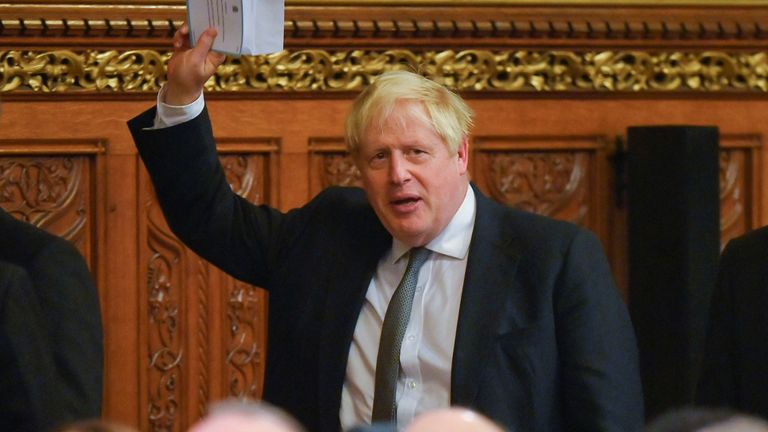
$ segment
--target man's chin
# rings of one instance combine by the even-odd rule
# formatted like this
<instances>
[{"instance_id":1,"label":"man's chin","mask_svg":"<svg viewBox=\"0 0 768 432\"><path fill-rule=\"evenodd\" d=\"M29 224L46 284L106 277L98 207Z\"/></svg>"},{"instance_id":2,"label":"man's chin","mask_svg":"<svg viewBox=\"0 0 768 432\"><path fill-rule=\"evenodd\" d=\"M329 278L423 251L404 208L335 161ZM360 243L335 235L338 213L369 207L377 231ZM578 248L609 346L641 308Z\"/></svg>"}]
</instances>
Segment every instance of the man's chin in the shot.
<instances>
[{"instance_id":1,"label":"man's chin","mask_svg":"<svg viewBox=\"0 0 768 432\"><path fill-rule=\"evenodd\" d=\"M428 242L428 232L424 229L400 229L396 230L390 230L390 232L394 238L407 245L412 247L421 246Z\"/></svg>"}]
</instances>

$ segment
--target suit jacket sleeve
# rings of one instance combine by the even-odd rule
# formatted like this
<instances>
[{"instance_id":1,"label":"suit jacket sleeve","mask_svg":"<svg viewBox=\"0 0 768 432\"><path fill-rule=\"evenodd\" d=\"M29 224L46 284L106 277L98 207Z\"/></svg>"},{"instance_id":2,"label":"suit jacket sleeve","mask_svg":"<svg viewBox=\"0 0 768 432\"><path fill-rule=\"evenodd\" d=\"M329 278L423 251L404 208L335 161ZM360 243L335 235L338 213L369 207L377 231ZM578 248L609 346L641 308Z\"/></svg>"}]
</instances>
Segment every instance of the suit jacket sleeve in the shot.
<instances>
[{"instance_id":1,"label":"suit jacket sleeve","mask_svg":"<svg viewBox=\"0 0 768 432\"><path fill-rule=\"evenodd\" d=\"M254 205L232 191L218 157L207 108L193 120L164 129L146 129L152 127L156 110L152 108L128 122L141 157L149 173L165 217L172 231L189 247L202 257L237 279L268 289L272 284L270 278L275 272L285 254L293 245L311 211L293 211L286 215L265 205Z\"/></svg>"},{"instance_id":2,"label":"suit jacket sleeve","mask_svg":"<svg viewBox=\"0 0 768 432\"><path fill-rule=\"evenodd\" d=\"M599 241L593 234L580 230L575 236L567 252L555 293L556 324L558 347L561 353L562 389L564 413L564 425L568 431L641 431L644 420L643 402L636 340L628 312L614 284L611 272Z\"/></svg>"}]
</instances>

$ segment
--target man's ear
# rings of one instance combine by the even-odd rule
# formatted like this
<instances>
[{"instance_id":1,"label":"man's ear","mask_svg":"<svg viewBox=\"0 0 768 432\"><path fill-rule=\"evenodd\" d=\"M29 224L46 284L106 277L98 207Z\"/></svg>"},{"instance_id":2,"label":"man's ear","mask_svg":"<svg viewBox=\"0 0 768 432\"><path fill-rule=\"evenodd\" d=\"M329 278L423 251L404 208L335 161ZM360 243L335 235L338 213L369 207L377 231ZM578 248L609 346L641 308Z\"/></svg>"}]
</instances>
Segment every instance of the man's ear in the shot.
<instances>
[{"instance_id":1,"label":"man's ear","mask_svg":"<svg viewBox=\"0 0 768 432\"><path fill-rule=\"evenodd\" d=\"M460 174L465 174L468 168L469 146L469 139L465 135L462 140L458 148L457 155L457 162L459 165L459 170Z\"/></svg>"}]
</instances>

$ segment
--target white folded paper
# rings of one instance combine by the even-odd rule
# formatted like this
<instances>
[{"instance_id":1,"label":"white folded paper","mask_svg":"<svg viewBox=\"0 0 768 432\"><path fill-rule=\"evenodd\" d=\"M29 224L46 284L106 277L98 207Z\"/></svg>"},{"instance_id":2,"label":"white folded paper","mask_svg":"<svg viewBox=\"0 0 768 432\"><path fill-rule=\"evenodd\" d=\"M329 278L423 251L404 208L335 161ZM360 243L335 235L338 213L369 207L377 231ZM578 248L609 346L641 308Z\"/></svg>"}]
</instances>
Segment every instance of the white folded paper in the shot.
<instances>
[{"instance_id":1,"label":"white folded paper","mask_svg":"<svg viewBox=\"0 0 768 432\"><path fill-rule=\"evenodd\" d=\"M284 38L284 0L187 0L187 9L191 43L195 45L203 32L210 27L217 28L218 34L213 46L213 50L236 56L266 54L283 50Z\"/></svg>"}]
</instances>

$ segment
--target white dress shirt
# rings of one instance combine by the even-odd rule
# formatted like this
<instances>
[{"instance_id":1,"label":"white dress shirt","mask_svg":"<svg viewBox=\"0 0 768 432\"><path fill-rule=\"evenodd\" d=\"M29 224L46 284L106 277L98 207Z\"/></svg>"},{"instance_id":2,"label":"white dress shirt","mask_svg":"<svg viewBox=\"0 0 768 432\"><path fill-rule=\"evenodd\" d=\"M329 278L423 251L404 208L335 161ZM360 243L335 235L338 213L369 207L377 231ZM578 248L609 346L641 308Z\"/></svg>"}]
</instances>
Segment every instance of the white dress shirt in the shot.
<instances>
[{"instance_id":1,"label":"white dress shirt","mask_svg":"<svg viewBox=\"0 0 768 432\"><path fill-rule=\"evenodd\" d=\"M401 373L397 387L397 421L399 429L403 429L417 415L425 411L450 405L451 367L460 303L476 210L475 196L470 186L461 206L445 229L425 246L433 252L420 270L409 323L405 333L400 353ZM388 304L405 271L408 247L395 239L391 249L379 262L376 273L370 283L356 327L349 354L340 412L341 425L345 430L355 425L371 422L377 356L382 325Z\"/></svg>"},{"instance_id":2,"label":"white dress shirt","mask_svg":"<svg viewBox=\"0 0 768 432\"><path fill-rule=\"evenodd\" d=\"M474 191L469 187L460 208L443 231L425 246L433 252L420 270L409 323L402 343L400 359L402 369L397 388L398 428L402 429L418 414L431 409L450 406L451 369L457 322L470 242L474 226L476 206ZM381 328L388 304L403 275L408 260L404 258L410 248L395 239L391 249L380 261L375 274L369 285L364 303L357 322L349 354L340 410L340 420L343 429L371 421L376 366ZM158 94L158 107L154 127L161 128L173 126L195 118L205 107L203 93L193 102L183 107L164 104L164 87Z\"/></svg>"}]
</instances>

